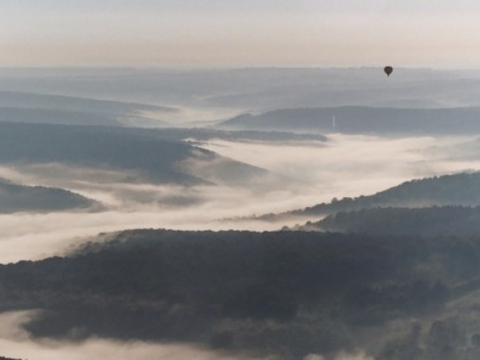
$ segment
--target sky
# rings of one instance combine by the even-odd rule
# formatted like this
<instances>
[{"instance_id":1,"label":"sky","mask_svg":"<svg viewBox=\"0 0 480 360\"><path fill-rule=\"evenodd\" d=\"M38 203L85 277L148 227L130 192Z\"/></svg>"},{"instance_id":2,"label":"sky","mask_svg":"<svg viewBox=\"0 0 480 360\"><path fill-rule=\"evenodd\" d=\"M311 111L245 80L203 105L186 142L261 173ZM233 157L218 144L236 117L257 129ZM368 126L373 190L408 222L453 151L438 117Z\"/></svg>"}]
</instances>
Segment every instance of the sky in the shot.
<instances>
[{"instance_id":1,"label":"sky","mask_svg":"<svg viewBox=\"0 0 480 360\"><path fill-rule=\"evenodd\" d=\"M387 64L410 67L454 68L477 68L480 63L480 48L478 42L480 31L480 2L473 0L443 0L429 1L407 0L246 0L239 1L213 0L23 0L5 0L0 2L0 66L181 66L215 67L260 66L313 66L317 67L376 66Z\"/></svg>"}]
</instances>

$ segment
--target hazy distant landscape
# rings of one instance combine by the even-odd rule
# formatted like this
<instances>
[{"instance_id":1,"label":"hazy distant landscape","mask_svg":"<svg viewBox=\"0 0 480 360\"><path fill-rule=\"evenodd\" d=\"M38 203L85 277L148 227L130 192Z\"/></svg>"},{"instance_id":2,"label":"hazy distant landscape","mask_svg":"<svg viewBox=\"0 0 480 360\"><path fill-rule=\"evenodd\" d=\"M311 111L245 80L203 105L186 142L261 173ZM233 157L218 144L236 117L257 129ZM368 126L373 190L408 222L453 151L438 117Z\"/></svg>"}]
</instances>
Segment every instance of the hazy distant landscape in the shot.
<instances>
[{"instance_id":1,"label":"hazy distant landscape","mask_svg":"<svg viewBox=\"0 0 480 360\"><path fill-rule=\"evenodd\" d=\"M120 358L201 359L384 360L476 359L480 352L479 292L480 216L480 100L480 72L398 68L389 79L377 68L280 68L166 69L92 68L0 69L0 355L25 359L89 359Z\"/></svg>"},{"instance_id":2,"label":"hazy distant landscape","mask_svg":"<svg viewBox=\"0 0 480 360\"><path fill-rule=\"evenodd\" d=\"M260 1L190 0L50 0L42 1L0 1L0 221L0 360L480 360L480 77L480 2L465 0L420 1L340 0L264 0Z\"/></svg>"},{"instance_id":3,"label":"hazy distant landscape","mask_svg":"<svg viewBox=\"0 0 480 360\"><path fill-rule=\"evenodd\" d=\"M245 129L269 130L273 129L297 132L312 132L356 134L419 136L424 135L463 135L479 131L478 118L480 109L474 108L462 108L440 109L380 108L349 106L351 107L285 109L265 113L255 116L249 115L241 115L220 124L222 128L246 130Z\"/></svg>"}]
</instances>

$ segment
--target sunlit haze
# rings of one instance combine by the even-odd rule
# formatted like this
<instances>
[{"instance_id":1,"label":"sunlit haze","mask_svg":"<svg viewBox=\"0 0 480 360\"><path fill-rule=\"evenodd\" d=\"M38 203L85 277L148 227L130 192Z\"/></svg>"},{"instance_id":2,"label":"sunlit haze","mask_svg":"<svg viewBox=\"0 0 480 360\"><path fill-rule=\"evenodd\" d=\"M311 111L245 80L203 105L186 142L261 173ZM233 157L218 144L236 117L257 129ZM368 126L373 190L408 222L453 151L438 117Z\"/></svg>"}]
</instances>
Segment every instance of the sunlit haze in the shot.
<instances>
[{"instance_id":1,"label":"sunlit haze","mask_svg":"<svg viewBox=\"0 0 480 360\"><path fill-rule=\"evenodd\" d=\"M480 360L480 0L454 0L3 0L0 7L0 360L153 360Z\"/></svg>"},{"instance_id":2,"label":"sunlit haze","mask_svg":"<svg viewBox=\"0 0 480 360\"><path fill-rule=\"evenodd\" d=\"M0 26L0 66L257 66L318 66L322 67L380 65L387 63L408 67L475 68L480 60L478 44L480 6L478 2L466 0L449 0L430 2L369 0L360 2L351 0L330 1L322 0L264 0L235 2L184 0L174 2L164 0L124 1L69 1L51 0L38 2L24 1L5 1L0 4L1 21Z\"/></svg>"}]
</instances>

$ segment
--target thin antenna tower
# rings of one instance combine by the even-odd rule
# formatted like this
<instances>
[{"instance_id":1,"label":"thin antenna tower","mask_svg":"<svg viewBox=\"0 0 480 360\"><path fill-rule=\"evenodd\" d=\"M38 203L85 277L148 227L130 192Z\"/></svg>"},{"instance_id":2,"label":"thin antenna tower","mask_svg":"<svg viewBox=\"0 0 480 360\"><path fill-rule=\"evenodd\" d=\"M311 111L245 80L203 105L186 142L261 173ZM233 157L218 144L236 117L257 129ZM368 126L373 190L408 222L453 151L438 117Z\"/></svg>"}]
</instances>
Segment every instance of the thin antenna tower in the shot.
<instances>
[{"instance_id":1,"label":"thin antenna tower","mask_svg":"<svg viewBox=\"0 0 480 360\"><path fill-rule=\"evenodd\" d=\"M336 126L335 119L336 121L335 114L332 118L332 128L334 133L336 129Z\"/></svg>"}]
</instances>

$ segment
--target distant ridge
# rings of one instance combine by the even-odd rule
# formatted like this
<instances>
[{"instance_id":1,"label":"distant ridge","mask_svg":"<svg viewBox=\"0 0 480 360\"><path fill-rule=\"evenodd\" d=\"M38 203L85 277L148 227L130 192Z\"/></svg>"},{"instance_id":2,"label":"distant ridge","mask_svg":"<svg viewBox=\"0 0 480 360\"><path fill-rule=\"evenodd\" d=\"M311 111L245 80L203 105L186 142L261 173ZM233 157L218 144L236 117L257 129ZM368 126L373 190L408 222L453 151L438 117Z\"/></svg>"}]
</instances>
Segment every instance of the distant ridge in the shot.
<instances>
[{"instance_id":1,"label":"distant ridge","mask_svg":"<svg viewBox=\"0 0 480 360\"><path fill-rule=\"evenodd\" d=\"M425 208L386 208L364 209L356 211L338 213L330 215L322 220L299 227L299 229L310 230L317 229L321 231L348 233L359 233L375 235L442 236L480 236L480 207L446 206L440 207L436 206Z\"/></svg>"},{"instance_id":2,"label":"distant ridge","mask_svg":"<svg viewBox=\"0 0 480 360\"><path fill-rule=\"evenodd\" d=\"M16 92L0 91L0 121L78 125L126 126L133 124L147 125L151 123L157 126L164 126L168 123L157 119L153 120L144 117L148 113L155 113L165 115L177 112L175 108L135 103L91 99L91 98Z\"/></svg>"},{"instance_id":3,"label":"distant ridge","mask_svg":"<svg viewBox=\"0 0 480 360\"><path fill-rule=\"evenodd\" d=\"M100 100L91 98L60 95L41 94L26 92L0 91L0 107L6 107L42 109L78 111L85 111L97 113L132 113L140 111L175 112L179 110L171 107L128 102L124 102L108 100Z\"/></svg>"},{"instance_id":4,"label":"distant ridge","mask_svg":"<svg viewBox=\"0 0 480 360\"><path fill-rule=\"evenodd\" d=\"M416 208L432 206L458 205L467 206L476 206L480 205L480 172L473 173L463 173L408 181L396 186L369 196L361 196L353 198L345 198L338 200L334 199L331 203L324 203L291 212L294 214L301 215L320 214L324 215L344 211L349 211L376 208L379 207L399 207Z\"/></svg>"},{"instance_id":5,"label":"distant ridge","mask_svg":"<svg viewBox=\"0 0 480 360\"><path fill-rule=\"evenodd\" d=\"M71 210L84 211L93 211L101 209L102 205L96 201L70 191L58 188L45 187L41 186L27 186L14 183L4 179L0 178L0 214L8 214L20 212L34 212L45 213L50 212Z\"/></svg>"},{"instance_id":6,"label":"distant ridge","mask_svg":"<svg viewBox=\"0 0 480 360\"><path fill-rule=\"evenodd\" d=\"M265 221L278 221L290 217L321 217L342 212L360 211L365 209L388 208L422 208L438 206L458 206L471 207L480 206L480 172L463 173L411 180L371 195L354 197L334 198L331 202L318 204L305 208L277 214L271 213L253 217L253 219Z\"/></svg>"},{"instance_id":7,"label":"distant ridge","mask_svg":"<svg viewBox=\"0 0 480 360\"><path fill-rule=\"evenodd\" d=\"M474 107L434 109L410 109L356 106L344 106L340 107L312 108L304 108L282 109L263 113L258 115L244 114L218 124L218 128L228 129L249 130L304 131L316 131L326 133L334 132L352 134L411 134L418 135L435 134L439 135L468 134L475 132L480 132L480 108ZM335 126L332 125L332 119L335 119Z\"/></svg>"},{"instance_id":8,"label":"distant ridge","mask_svg":"<svg viewBox=\"0 0 480 360\"><path fill-rule=\"evenodd\" d=\"M30 123L70 125L83 125L106 126L121 126L123 125L116 115L97 113L93 113L77 111L72 111L49 109L35 108L18 108L2 107L0 110L0 122Z\"/></svg>"},{"instance_id":9,"label":"distant ridge","mask_svg":"<svg viewBox=\"0 0 480 360\"><path fill-rule=\"evenodd\" d=\"M141 180L152 183L167 183L181 185L202 185L218 183L247 183L251 180L266 177L270 173L263 169L223 157L214 152L195 146L183 141L165 139L159 132L127 128L16 123L0 122L0 164L10 165L31 164L41 165L50 164L60 164L65 166L107 169L115 171L125 171L129 174L124 180L129 182Z\"/></svg>"}]
</instances>

